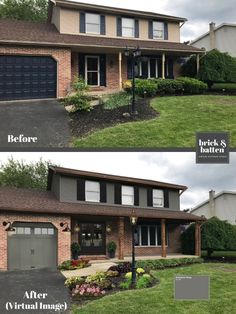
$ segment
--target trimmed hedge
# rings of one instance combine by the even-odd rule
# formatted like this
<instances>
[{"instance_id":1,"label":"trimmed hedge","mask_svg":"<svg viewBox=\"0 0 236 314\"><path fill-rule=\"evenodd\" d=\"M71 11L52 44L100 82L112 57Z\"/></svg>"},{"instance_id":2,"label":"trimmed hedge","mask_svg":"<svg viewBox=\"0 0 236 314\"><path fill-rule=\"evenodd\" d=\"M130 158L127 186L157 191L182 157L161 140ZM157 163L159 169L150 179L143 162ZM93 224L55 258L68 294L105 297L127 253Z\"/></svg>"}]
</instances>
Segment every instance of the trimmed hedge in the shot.
<instances>
[{"instance_id":1,"label":"trimmed hedge","mask_svg":"<svg viewBox=\"0 0 236 314\"><path fill-rule=\"evenodd\" d=\"M174 267L186 265L201 263L204 261L202 260L204 259L196 257L198 258L182 258L174 259L176 258L171 259L167 259L147 260L138 260L136 263L136 267L139 268L143 268L146 272L150 272L152 270L163 269L171 267Z\"/></svg>"},{"instance_id":2,"label":"trimmed hedge","mask_svg":"<svg viewBox=\"0 0 236 314\"><path fill-rule=\"evenodd\" d=\"M202 82L202 81L192 78L186 77L180 77L176 80L182 82L185 95L186 94L200 94L204 93L207 89L207 84Z\"/></svg>"}]
</instances>

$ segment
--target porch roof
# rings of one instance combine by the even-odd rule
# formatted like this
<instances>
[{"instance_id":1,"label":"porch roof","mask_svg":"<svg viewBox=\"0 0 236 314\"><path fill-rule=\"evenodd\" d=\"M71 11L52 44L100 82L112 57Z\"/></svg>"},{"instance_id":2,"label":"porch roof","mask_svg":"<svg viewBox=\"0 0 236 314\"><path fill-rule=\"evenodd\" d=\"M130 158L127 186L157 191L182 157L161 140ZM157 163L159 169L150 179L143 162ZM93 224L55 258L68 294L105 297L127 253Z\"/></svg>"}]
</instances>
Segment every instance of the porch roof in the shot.
<instances>
[{"instance_id":1,"label":"porch roof","mask_svg":"<svg viewBox=\"0 0 236 314\"><path fill-rule=\"evenodd\" d=\"M5 19L0 19L0 43L5 44L41 46L66 47L71 48L79 48L86 47L87 49L94 48L106 50L123 50L127 47L135 47L139 44L140 49L149 51L176 52L184 54L199 53L204 52L203 50L192 46L181 43L165 41L146 40L119 38L111 38L104 36L78 35L63 34L59 33L55 26L53 24L47 23L23 21L17 21Z\"/></svg>"},{"instance_id":2,"label":"porch roof","mask_svg":"<svg viewBox=\"0 0 236 314\"><path fill-rule=\"evenodd\" d=\"M40 214L44 213L58 215L82 215L124 217L129 217L131 214L134 207L130 206L115 205L88 203L81 202L71 203L60 202L50 191L40 191L32 189L13 188L7 187L2 187L0 190L0 212L10 212L31 213ZM160 218L171 219L182 221L203 221L205 218L178 210L170 210L157 208L153 209L147 208L135 207L136 214L141 218L160 219Z\"/></svg>"}]
</instances>

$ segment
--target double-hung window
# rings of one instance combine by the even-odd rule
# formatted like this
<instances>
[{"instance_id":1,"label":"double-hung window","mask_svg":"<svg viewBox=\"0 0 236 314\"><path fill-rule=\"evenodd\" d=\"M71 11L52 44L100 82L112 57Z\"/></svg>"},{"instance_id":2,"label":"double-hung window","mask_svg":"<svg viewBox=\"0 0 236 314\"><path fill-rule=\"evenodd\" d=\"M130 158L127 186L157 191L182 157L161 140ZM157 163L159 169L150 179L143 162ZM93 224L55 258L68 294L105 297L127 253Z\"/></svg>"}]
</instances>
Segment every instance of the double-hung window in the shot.
<instances>
[{"instance_id":1,"label":"double-hung window","mask_svg":"<svg viewBox=\"0 0 236 314\"><path fill-rule=\"evenodd\" d=\"M134 205L134 187L130 186L122 186L122 205Z\"/></svg>"},{"instance_id":2,"label":"double-hung window","mask_svg":"<svg viewBox=\"0 0 236 314\"><path fill-rule=\"evenodd\" d=\"M86 181L85 184L85 200L87 201L96 202L100 202L100 186L99 182L93 181Z\"/></svg>"},{"instance_id":3,"label":"double-hung window","mask_svg":"<svg viewBox=\"0 0 236 314\"><path fill-rule=\"evenodd\" d=\"M122 37L135 37L135 20L131 18L122 18Z\"/></svg>"},{"instance_id":4,"label":"double-hung window","mask_svg":"<svg viewBox=\"0 0 236 314\"><path fill-rule=\"evenodd\" d=\"M155 22L154 20L153 25L153 39L164 39L164 23L162 22Z\"/></svg>"},{"instance_id":5,"label":"double-hung window","mask_svg":"<svg viewBox=\"0 0 236 314\"><path fill-rule=\"evenodd\" d=\"M86 29L86 33L96 34L100 34L101 27L100 29L100 27L101 19L99 14L86 13L85 18L86 25L85 31Z\"/></svg>"},{"instance_id":6,"label":"double-hung window","mask_svg":"<svg viewBox=\"0 0 236 314\"><path fill-rule=\"evenodd\" d=\"M134 239L135 237L135 245L138 246L161 246L161 226L159 225L140 225L136 227L135 232ZM166 245L168 245L168 232L166 228Z\"/></svg>"},{"instance_id":7,"label":"double-hung window","mask_svg":"<svg viewBox=\"0 0 236 314\"><path fill-rule=\"evenodd\" d=\"M155 189L153 189L153 207L164 207L164 194L163 190Z\"/></svg>"}]
</instances>

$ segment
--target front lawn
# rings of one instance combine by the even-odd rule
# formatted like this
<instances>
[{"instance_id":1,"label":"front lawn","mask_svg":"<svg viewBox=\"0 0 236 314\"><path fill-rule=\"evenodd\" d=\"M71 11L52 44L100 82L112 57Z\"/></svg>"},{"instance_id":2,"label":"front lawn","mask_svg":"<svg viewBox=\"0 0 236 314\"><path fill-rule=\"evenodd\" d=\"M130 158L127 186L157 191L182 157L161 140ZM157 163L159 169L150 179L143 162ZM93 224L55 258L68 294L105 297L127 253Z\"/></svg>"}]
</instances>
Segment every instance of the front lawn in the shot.
<instances>
[{"instance_id":1,"label":"front lawn","mask_svg":"<svg viewBox=\"0 0 236 314\"><path fill-rule=\"evenodd\" d=\"M153 275L161 282L155 287L143 290L133 290L125 292L120 292L92 302L82 308L77 309L74 306L73 314L101 313L106 314L110 313L119 314L146 313L151 314L162 313L169 314L176 313L187 314L210 313L215 314L232 313L236 313L236 264L214 263L208 263L206 264L200 264L189 266L162 270L153 272ZM173 297L173 282L175 275L210 275L211 286L210 287L210 301L175 301Z\"/></svg>"},{"instance_id":2,"label":"front lawn","mask_svg":"<svg viewBox=\"0 0 236 314\"><path fill-rule=\"evenodd\" d=\"M199 96L187 96L165 97L158 97L152 100L151 106L161 115L151 120L138 122L130 122L125 124L121 124L98 131L81 139L77 139L73 142L75 147L126 147L130 148L145 147L153 148L164 147L195 147L195 135L196 131L230 131L231 139L231 147L236 147L236 96L203 95Z\"/></svg>"}]
</instances>

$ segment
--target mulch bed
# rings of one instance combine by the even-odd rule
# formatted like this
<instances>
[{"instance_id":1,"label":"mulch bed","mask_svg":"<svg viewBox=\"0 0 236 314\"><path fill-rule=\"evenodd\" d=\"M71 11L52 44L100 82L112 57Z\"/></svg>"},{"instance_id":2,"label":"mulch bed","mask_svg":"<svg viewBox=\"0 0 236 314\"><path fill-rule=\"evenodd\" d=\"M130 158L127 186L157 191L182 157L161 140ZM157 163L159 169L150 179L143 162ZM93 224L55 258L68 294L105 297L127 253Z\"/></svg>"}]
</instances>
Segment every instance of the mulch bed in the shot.
<instances>
[{"instance_id":1,"label":"mulch bed","mask_svg":"<svg viewBox=\"0 0 236 314\"><path fill-rule=\"evenodd\" d=\"M136 106L138 113L137 115L125 115L131 111L131 106L125 106L110 110L104 109L102 105L95 106L90 112L85 112L79 111L75 113L70 113L70 126L72 133L73 137L83 137L89 134L98 130L117 125L117 124L130 122L135 121L149 120L155 118L159 115L150 105L150 99L142 99L137 101L137 105Z\"/></svg>"}]
</instances>

